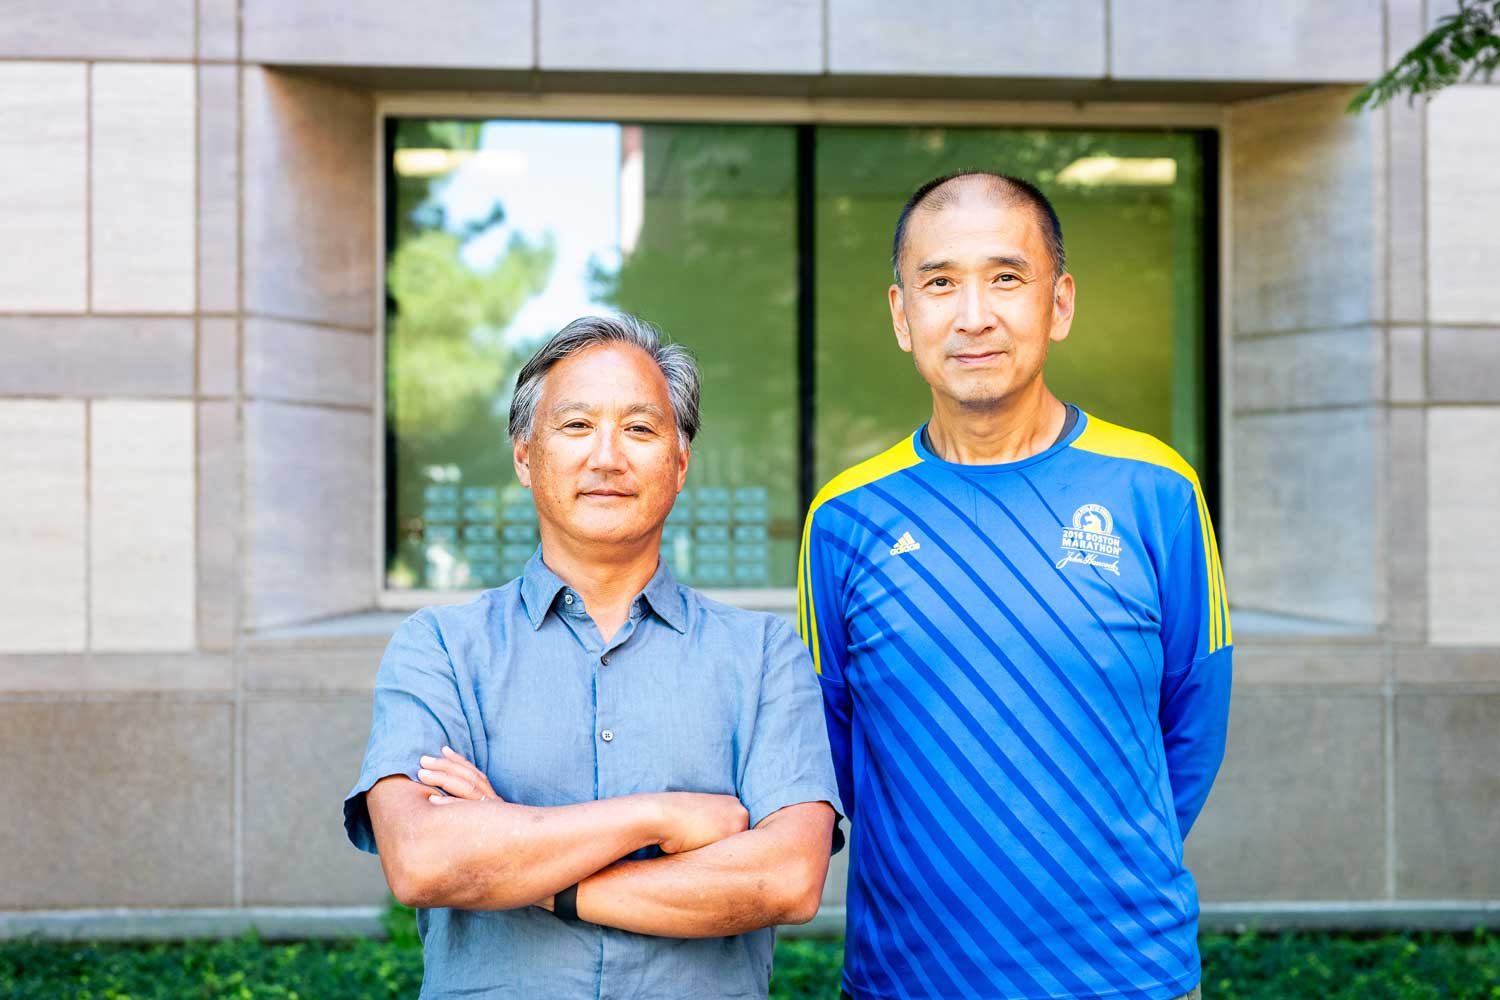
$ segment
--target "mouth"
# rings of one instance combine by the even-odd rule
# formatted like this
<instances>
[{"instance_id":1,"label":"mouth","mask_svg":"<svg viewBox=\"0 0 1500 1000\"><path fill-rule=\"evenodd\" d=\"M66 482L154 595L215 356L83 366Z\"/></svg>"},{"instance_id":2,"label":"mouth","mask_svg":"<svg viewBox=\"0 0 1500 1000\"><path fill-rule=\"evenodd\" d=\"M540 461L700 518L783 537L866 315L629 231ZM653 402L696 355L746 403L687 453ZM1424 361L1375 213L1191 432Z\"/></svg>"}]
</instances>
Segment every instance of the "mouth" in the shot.
<instances>
[{"instance_id":1,"label":"mouth","mask_svg":"<svg viewBox=\"0 0 1500 1000\"><path fill-rule=\"evenodd\" d=\"M950 355L951 359L962 365L982 365L997 361L1007 352L1001 351L991 351L989 352L972 352Z\"/></svg>"},{"instance_id":2,"label":"mouth","mask_svg":"<svg viewBox=\"0 0 1500 1000\"><path fill-rule=\"evenodd\" d=\"M627 492L612 490L593 490L589 491L584 491L579 494L581 497L599 500L610 500L629 497L635 495Z\"/></svg>"}]
</instances>

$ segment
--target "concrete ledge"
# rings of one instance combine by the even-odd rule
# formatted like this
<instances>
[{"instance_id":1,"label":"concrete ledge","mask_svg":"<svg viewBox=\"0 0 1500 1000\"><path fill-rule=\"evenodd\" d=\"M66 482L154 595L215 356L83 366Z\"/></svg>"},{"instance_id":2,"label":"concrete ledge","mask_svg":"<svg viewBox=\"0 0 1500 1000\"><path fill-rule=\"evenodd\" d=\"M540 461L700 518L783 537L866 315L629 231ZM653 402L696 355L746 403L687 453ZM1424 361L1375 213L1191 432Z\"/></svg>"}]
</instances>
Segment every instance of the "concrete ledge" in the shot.
<instances>
[{"instance_id":1,"label":"concrete ledge","mask_svg":"<svg viewBox=\"0 0 1500 1000\"><path fill-rule=\"evenodd\" d=\"M1500 923L1500 900L1431 901L1305 902L1208 903L1201 906L1200 927L1204 930L1231 932L1256 931L1471 931L1481 926L1493 927Z\"/></svg>"},{"instance_id":2,"label":"concrete ledge","mask_svg":"<svg viewBox=\"0 0 1500 1000\"><path fill-rule=\"evenodd\" d=\"M31 911L0 911L0 940L31 936L49 940L124 940L147 941L235 937L255 927L264 940L330 939L346 937L384 938L381 907L269 907L159 910L123 909ZM1470 931L1480 926L1500 926L1500 900L1484 901L1348 902L1284 902L1203 904L1200 922L1202 930L1226 932L1261 931ZM844 905L825 905L809 924L780 927L777 934L786 937L837 937L843 935L846 913Z\"/></svg>"},{"instance_id":3,"label":"concrete ledge","mask_svg":"<svg viewBox=\"0 0 1500 1000\"><path fill-rule=\"evenodd\" d=\"M52 940L111 940L146 941L236 937L254 928L267 940L324 939L348 937L385 937L380 920L384 908L372 906L315 908L301 907L170 909L132 909L0 911L0 939L34 936Z\"/></svg>"}]
</instances>

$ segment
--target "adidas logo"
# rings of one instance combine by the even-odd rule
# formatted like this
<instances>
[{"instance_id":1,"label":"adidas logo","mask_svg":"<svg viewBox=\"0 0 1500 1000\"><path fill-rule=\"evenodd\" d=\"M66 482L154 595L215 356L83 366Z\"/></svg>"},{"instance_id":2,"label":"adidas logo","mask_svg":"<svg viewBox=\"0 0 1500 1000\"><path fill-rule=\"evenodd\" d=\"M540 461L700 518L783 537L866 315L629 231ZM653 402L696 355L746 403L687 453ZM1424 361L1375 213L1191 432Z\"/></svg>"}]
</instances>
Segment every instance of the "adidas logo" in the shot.
<instances>
[{"instance_id":1,"label":"adidas logo","mask_svg":"<svg viewBox=\"0 0 1500 1000\"><path fill-rule=\"evenodd\" d=\"M920 544L914 540L910 533L906 531L900 538L895 545L890 550L890 554L894 556L901 555L916 551L920 549Z\"/></svg>"}]
</instances>

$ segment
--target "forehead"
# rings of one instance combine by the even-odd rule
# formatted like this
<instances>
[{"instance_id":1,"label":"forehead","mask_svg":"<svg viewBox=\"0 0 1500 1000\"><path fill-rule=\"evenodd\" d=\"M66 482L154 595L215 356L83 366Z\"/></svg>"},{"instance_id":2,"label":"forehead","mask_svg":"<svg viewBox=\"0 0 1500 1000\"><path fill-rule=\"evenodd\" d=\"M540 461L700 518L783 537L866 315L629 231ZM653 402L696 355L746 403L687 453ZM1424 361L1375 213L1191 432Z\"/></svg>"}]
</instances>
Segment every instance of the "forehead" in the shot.
<instances>
[{"instance_id":1,"label":"forehead","mask_svg":"<svg viewBox=\"0 0 1500 1000\"><path fill-rule=\"evenodd\" d=\"M544 381L542 399L547 403L564 399L597 406L628 406L640 404L655 404L665 409L669 403L668 385L658 365L644 350L628 344L610 343L586 348L558 362L548 371Z\"/></svg>"},{"instance_id":2,"label":"forehead","mask_svg":"<svg viewBox=\"0 0 1500 1000\"><path fill-rule=\"evenodd\" d=\"M1032 257L1045 253L1045 242L1037 211L1023 200L1004 200L989 192L969 189L937 208L919 208L913 212L909 225L904 264L916 265L936 253L968 247L978 252L1020 251Z\"/></svg>"}]
</instances>

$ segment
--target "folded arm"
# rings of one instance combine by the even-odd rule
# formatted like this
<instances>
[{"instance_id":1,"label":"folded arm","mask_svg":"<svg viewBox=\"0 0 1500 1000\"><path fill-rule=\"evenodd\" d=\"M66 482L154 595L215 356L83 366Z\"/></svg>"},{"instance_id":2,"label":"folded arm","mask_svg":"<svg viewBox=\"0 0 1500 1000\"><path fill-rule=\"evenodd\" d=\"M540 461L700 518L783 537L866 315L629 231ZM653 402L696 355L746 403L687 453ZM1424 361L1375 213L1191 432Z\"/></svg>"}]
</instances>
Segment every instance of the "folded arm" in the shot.
<instances>
[{"instance_id":1,"label":"folded arm","mask_svg":"<svg viewBox=\"0 0 1500 1000\"><path fill-rule=\"evenodd\" d=\"M768 816L754 828L689 852L643 861L620 862L582 880L578 887L577 906L580 919L642 934L687 938L735 935L777 924L807 922L817 913L828 865L835 811L824 801L787 806Z\"/></svg>"},{"instance_id":2,"label":"folded arm","mask_svg":"<svg viewBox=\"0 0 1500 1000\"><path fill-rule=\"evenodd\" d=\"M675 793L635 795L549 808L523 806L489 795L482 800L432 801L434 789L399 774L380 780L368 791L367 803L379 855L390 888L399 901L410 906L497 910L530 905L572 885L622 857L647 846L689 851L745 829L749 818L738 801L728 796Z\"/></svg>"}]
</instances>

